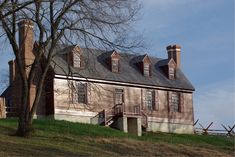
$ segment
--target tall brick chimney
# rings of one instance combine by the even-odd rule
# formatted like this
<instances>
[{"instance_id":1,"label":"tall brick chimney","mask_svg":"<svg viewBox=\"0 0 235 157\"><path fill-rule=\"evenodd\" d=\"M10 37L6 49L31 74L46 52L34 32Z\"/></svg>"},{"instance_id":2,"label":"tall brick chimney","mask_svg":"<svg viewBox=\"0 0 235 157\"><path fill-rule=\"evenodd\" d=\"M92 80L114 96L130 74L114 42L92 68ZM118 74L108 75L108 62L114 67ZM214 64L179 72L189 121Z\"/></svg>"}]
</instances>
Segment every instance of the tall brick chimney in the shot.
<instances>
[{"instance_id":1,"label":"tall brick chimney","mask_svg":"<svg viewBox=\"0 0 235 157\"><path fill-rule=\"evenodd\" d=\"M24 64L25 69L26 71L26 75L28 75L31 68L31 66L35 58L35 56L33 52L34 38L34 34L33 29L34 25L33 21L32 21L28 19L24 19L18 23L19 31L19 46L21 58ZM36 90L36 84L35 86L33 82L30 86L29 105L31 109L35 96ZM21 88L20 85L19 88Z\"/></svg>"},{"instance_id":2,"label":"tall brick chimney","mask_svg":"<svg viewBox=\"0 0 235 157\"><path fill-rule=\"evenodd\" d=\"M177 68L180 68L181 62L180 63L180 58L181 46L179 45L171 45L167 46L166 50L167 48L168 58L169 59L173 58L177 65Z\"/></svg>"},{"instance_id":3,"label":"tall brick chimney","mask_svg":"<svg viewBox=\"0 0 235 157\"><path fill-rule=\"evenodd\" d=\"M35 57L33 53L33 49L34 37L33 28L34 26L33 21L32 21L28 19L24 19L18 23L19 31L19 46L22 59L23 60L26 67L32 64L33 61Z\"/></svg>"}]
</instances>

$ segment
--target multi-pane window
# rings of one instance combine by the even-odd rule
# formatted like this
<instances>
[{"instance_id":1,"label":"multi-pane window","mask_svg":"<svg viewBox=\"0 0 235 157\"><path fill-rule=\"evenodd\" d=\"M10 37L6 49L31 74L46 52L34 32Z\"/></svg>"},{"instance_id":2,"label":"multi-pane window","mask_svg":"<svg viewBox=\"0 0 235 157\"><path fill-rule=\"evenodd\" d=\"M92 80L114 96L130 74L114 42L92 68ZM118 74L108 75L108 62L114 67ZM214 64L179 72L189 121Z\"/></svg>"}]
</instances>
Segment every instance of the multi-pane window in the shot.
<instances>
[{"instance_id":1,"label":"multi-pane window","mask_svg":"<svg viewBox=\"0 0 235 157\"><path fill-rule=\"evenodd\" d=\"M180 98L180 97L179 93L172 93L171 96L171 111L175 112L179 112Z\"/></svg>"},{"instance_id":2,"label":"multi-pane window","mask_svg":"<svg viewBox=\"0 0 235 157\"><path fill-rule=\"evenodd\" d=\"M154 110L155 100L155 95L154 91L148 90L146 92L146 105L148 110Z\"/></svg>"},{"instance_id":3,"label":"multi-pane window","mask_svg":"<svg viewBox=\"0 0 235 157\"><path fill-rule=\"evenodd\" d=\"M123 89L115 89L115 104L122 104L124 101L124 96Z\"/></svg>"},{"instance_id":4,"label":"multi-pane window","mask_svg":"<svg viewBox=\"0 0 235 157\"><path fill-rule=\"evenodd\" d=\"M143 73L144 71L144 76L150 76L150 64L145 63L144 66Z\"/></svg>"},{"instance_id":5,"label":"multi-pane window","mask_svg":"<svg viewBox=\"0 0 235 157\"><path fill-rule=\"evenodd\" d=\"M169 67L169 79L174 79L175 77L175 69L173 67Z\"/></svg>"},{"instance_id":6,"label":"multi-pane window","mask_svg":"<svg viewBox=\"0 0 235 157\"><path fill-rule=\"evenodd\" d=\"M86 103L86 84L84 83L78 83L77 86L77 91L78 99L78 103Z\"/></svg>"},{"instance_id":7,"label":"multi-pane window","mask_svg":"<svg viewBox=\"0 0 235 157\"><path fill-rule=\"evenodd\" d=\"M74 67L80 68L81 66L81 55L78 53L74 53L73 58L73 63Z\"/></svg>"},{"instance_id":8,"label":"multi-pane window","mask_svg":"<svg viewBox=\"0 0 235 157\"><path fill-rule=\"evenodd\" d=\"M119 60L117 59L112 59L112 72L119 72Z\"/></svg>"},{"instance_id":9,"label":"multi-pane window","mask_svg":"<svg viewBox=\"0 0 235 157\"><path fill-rule=\"evenodd\" d=\"M73 104L82 103L86 103L87 92L86 87L86 83L74 82L72 84L71 90L72 88L71 93L72 102Z\"/></svg>"}]
</instances>

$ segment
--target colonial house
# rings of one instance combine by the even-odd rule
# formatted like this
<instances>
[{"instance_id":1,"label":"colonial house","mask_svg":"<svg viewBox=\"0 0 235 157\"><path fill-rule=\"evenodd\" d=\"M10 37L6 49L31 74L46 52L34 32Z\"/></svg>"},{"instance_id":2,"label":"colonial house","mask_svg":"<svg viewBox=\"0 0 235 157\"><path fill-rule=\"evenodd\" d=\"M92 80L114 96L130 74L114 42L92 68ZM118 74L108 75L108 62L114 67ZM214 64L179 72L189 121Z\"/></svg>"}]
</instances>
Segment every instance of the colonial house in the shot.
<instances>
[{"instance_id":1,"label":"colonial house","mask_svg":"<svg viewBox=\"0 0 235 157\"><path fill-rule=\"evenodd\" d=\"M55 52L58 54L54 57L44 85L44 88L40 103L37 109L35 117L50 117L55 119L86 123L98 124L113 127L128 132L140 135L143 129L147 131L157 131L179 133L193 133L194 112L193 111L193 94L194 88L181 70L180 59L181 47L178 45L171 45L166 48L169 58L163 59L147 55L139 55L131 53L122 53L115 50L110 51L94 49L83 48L78 45L57 45ZM19 22L19 43L22 48L22 53L25 65L31 64L34 57L33 49L35 48L33 36L33 22L26 20ZM17 109L20 101L20 95L19 90L21 87L15 61L9 61L10 85L1 96L5 98L6 106ZM30 90L31 94L30 100L34 100L36 85ZM7 116L14 116L9 109Z\"/></svg>"}]
</instances>

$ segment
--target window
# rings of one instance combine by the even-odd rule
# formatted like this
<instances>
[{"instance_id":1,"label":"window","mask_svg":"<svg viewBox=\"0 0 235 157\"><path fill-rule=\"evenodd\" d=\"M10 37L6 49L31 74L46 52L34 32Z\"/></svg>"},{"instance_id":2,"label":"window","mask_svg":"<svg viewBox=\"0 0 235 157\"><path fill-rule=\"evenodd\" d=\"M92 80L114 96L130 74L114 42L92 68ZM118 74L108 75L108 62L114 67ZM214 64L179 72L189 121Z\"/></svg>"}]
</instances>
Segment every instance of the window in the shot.
<instances>
[{"instance_id":1,"label":"window","mask_svg":"<svg viewBox=\"0 0 235 157\"><path fill-rule=\"evenodd\" d=\"M154 91L148 90L146 92L146 103L147 109L151 111L152 110L154 110L155 100L155 95Z\"/></svg>"},{"instance_id":2,"label":"window","mask_svg":"<svg viewBox=\"0 0 235 157\"><path fill-rule=\"evenodd\" d=\"M117 59L112 59L112 72L119 72L119 60Z\"/></svg>"},{"instance_id":3,"label":"window","mask_svg":"<svg viewBox=\"0 0 235 157\"><path fill-rule=\"evenodd\" d=\"M175 69L173 67L169 67L169 79L175 79Z\"/></svg>"},{"instance_id":4,"label":"window","mask_svg":"<svg viewBox=\"0 0 235 157\"><path fill-rule=\"evenodd\" d=\"M73 63L74 67L80 68L81 66L81 55L78 53L72 53L74 54L73 57Z\"/></svg>"},{"instance_id":5,"label":"window","mask_svg":"<svg viewBox=\"0 0 235 157\"><path fill-rule=\"evenodd\" d=\"M171 96L171 105L170 109L171 107L171 111L175 112L179 112L180 98L180 97L179 93L172 93Z\"/></svg>"},{"instance_id":6,"label":"window","mask_svg":"<svg viewBox=\"0 0 235 157\"><path fill-rule=\"evenodd\" d=\"M86 84L84 83L78 83L77 86L77 91L78 99L78 103L86 103Z\"/></svg>"},{"instance_id":7,"label":"window","mask_svg":"<svg viewBox=\"0 0 235 157\"><path fill-rule=\"evenodd\" d=\"M144 72L144 76L150 76L150 64L144 63L144 67L143 72Z\"/></svg>"},{"instance_id":8,"label":"window","mask_svg":"<svg viewBox=\"0 0 235 157\"><path fill-rule=\"evenodd\" d=\"M115 104L117 105L118 104L122 104L124 101L124 94L123 89L115 89Z\"/></svg>"},{"instance_id":9,"label":"window","mask_svg":"<svg viewBox=\"0 0 235 157\"><path fill-rule=\"evenodd\" d=\"M87 92L86 88L86 84L84 83L82 83L74 82L72 88L72 94L71 92L72 96L72 103L76 104L79 103L86 103Z\"/></svg>"}]
</instances>

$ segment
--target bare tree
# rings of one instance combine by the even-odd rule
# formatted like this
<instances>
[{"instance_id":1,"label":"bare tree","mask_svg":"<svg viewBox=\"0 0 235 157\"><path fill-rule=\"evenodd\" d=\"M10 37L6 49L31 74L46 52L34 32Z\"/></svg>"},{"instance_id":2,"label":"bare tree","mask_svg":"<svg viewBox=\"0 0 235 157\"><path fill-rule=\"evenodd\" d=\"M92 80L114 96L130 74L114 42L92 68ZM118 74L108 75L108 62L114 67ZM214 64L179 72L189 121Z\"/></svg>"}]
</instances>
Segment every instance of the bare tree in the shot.
<instances>
[{"instance_id":1,"label":"bare tree","mask_svg":"<svg viewBox=\"0 0 235 157\"><path fill-rule=\"evenodd\" d=\"M46 0L2 0L0 3L0 17L1 27L4 33L1 37L7 37L12 47L16 59L16 63L22 84L22 98L20 106L19 122L18 126L17 135L22 136L29 136L31 132L33 119L36 109L39 103L42 92L44 82L53 57L56 55L54 50L57 44L73 44L78 43L83 46L96 47L109 47L119 49L129 49L138 47L140 44L139 40L128 40L131 29L131 24L134 20L140 8L140 3L136 0L68 0L64 1ZM23 62L21 53L22 47L17 42L17 35L18 29L17 24L23 19L30 19L35 25L34 30L36 43L36 47L34 50L35 57L31 64L26 66ZM36 95L31 108L29 106L29 101L30 89L37 75L37 69L43 57L45 63L41 71L41 76L36 82ZM26 68L30 70L25 70Z\"/></svg>"}]
</instances>

